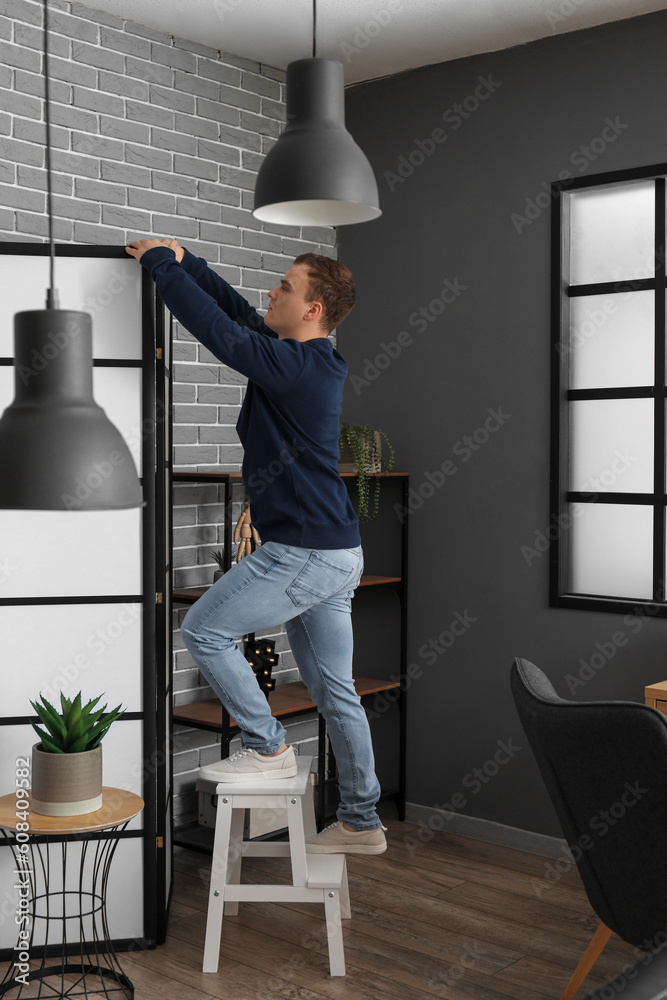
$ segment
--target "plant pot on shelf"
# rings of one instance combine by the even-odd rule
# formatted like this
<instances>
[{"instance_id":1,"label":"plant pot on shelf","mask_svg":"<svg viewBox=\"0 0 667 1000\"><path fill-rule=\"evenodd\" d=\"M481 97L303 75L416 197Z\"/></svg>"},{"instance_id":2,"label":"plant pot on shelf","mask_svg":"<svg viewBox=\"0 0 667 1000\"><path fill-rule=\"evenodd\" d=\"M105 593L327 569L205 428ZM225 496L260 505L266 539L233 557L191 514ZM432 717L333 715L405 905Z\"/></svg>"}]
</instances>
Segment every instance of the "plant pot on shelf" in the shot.
<instances>
[{"instance_id":1,"label":"plant pot on shelf","mask_svg":"<svg viewBox=\"0 0 667 1000\"><path fill-rule=\"evenodd\" d=\"M357 514L360 522L370 520L375 517L379 509L380 478L391 471L394 461L394 450L384 431L380 429L373 429L361 424L342 424L340 429L338 470L342 473L351 472L357 476ZM382 444L383 438L389 451L389 456L384 472L382 466ZM370 475L375 477L371 490Z\"/></svg>"},{"instance_id":2,"label":"plant pot on shelf","mask_svg":"<svg viewBox=\"0 0 667 1000\"><path fill-rule=\"evenodd\" d=\"M374 431L375 447L371 455L371 447L369 443L363 442L362 449L366 459L366 465L368 473L379 473L381 470L381 450L382 440L380 431ZM340 472L352 473L356 474L359 472L351 446L344 436L342 436L340 446L340 458L338 463L338 467Z\"/></svg>"},{"instance_id":3,"label":"plant pot on shelf","mask_svg":"<svg viewBox=\"0 0 667 1000\"><path fill-rule=\"evenodd\" d=\"M218 568L213 572L213 584L224 575L225 570L224 567L224 559L223 550L221 549L211 553L211 556L217 565Z\"/></svg>"},{"instance_id":4,"label":"plant pot on shelf","mask_svg":"<svg viewBox=\"0 0 667 1000\"><path fill-rule=\"evenodd\" d=\"M102 746L76 753L55 753L44 751L40 742L32 746L32 785L30 811L42 815L62 817L86 814L100 809L103 803L102 788Z\"/></svg>"}]
</instances>

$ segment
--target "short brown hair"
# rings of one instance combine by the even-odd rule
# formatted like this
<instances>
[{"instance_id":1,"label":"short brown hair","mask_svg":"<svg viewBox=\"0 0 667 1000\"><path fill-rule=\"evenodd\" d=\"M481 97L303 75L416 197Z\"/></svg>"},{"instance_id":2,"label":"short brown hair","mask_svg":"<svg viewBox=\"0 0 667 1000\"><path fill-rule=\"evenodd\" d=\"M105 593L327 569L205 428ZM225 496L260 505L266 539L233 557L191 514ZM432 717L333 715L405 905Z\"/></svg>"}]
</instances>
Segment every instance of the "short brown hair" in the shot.
<instances>
[{"instance_id":1,"label":"short brown hair","mask_svg":"<svg viewBox=\"0 0 667 1000\"><path fill-rule=\"evenodd\" d=\"M355 286L352 274L348 267L341 262L324 256L312 253L303 253L294 260L294 265L304 265L308 271L310 301L321 301L323 306L321 325L330 332L348 315L355 303Z\"/></svg>"}]
</instances>

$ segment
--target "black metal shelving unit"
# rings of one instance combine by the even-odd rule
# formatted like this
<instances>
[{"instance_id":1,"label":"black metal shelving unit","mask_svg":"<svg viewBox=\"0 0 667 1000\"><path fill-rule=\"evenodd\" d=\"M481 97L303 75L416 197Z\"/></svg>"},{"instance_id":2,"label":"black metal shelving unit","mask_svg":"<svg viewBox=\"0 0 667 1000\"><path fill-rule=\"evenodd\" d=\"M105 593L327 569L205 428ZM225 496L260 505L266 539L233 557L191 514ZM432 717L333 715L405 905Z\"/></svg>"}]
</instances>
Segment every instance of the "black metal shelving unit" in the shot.
<instances>
[{"instance_id":1,"label":"black metal shelving unit","mask_svg":"<svg viewBox=\"0 0 667 1000\"><path fill-rule=\"evenodd\" d=\"M405 679L407 664L407 616L408 520L406 516L401 523L400 570L396 576L363 574L359 588L389 590L396 594L400 608L399 676ZM399 762L397 788L383 792L382 800L395 801L399 820L405 820L406 780L406 687L400 682L384 682L380 679L366 692L360 692L362 698L391 690L396 691L396 705L398 713ZM212 702L199 702L173 708L173 722L221 735L221 759L228 756L230 743L235 734L235 725L222 705L214 699L221 722L212 718ZM241 473L173 471L172 483L217 483L224 486L224 567L229 570L232 560L232 486L242 484ZM336 805L331 794L336 781L332 753L327 754L326 723L318 713L318 781L316 793L316 813L320 825L332 815ZM213 830L194 823L174 830L174 844L208 852L212 849ZM171 597L173 603L193 604L207 588L172 588ZM402 507L407 510L409 488L408 473L390 473L381 477L400 485ZM278 718L295 718L316 711L316 706L309 700L307 704L275 712ZM301 682L291 682L276 689L279 695ZM355 473L341 473L342 477L351 484L357 479Z\"/></svg>"}]
</instances>

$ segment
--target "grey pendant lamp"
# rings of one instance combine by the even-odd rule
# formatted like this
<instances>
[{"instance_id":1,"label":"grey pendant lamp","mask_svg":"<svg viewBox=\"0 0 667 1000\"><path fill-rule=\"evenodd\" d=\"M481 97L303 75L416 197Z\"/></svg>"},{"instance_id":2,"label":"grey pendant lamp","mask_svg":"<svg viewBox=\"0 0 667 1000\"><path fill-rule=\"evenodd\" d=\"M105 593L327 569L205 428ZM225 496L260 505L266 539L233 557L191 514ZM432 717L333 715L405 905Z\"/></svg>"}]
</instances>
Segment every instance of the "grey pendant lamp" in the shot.
<instances>
[{"instance_id":1,"label":"grey pendant lamp","mask_svg":"<svg viewBox=\"0 0 667 1000\"><path fill-rule=\"evenodd\" d=\"M259 170L256 183L253 215L261 221L289 225L337 226L373 220L381 215L377 183L369 161L345 127L344 106L344 69L340 61L316 57L316 6L313 0L313 58L292 61L286 69L286 126L280 137L268 153Z\"/></svg>"},{"instance_id":2,"label":"grey pendant lamp","mask_svg":"<svg viewBox=\"0 0 667 1000\"><path fill-rule=\"evenodd\" d=\"M50 250L50 284L46 298L46 309L23 311L14 315L15 398L0 419L0 509L86 510L115 509L143 506L142 492L131 453L123 437L92 397L92 323L89 313L58 308L58 294L54 286L54 245L52 231L49 121L48 38L48 0L44 1L44 59L47 185Z\"/></svg>"}]
</instances>

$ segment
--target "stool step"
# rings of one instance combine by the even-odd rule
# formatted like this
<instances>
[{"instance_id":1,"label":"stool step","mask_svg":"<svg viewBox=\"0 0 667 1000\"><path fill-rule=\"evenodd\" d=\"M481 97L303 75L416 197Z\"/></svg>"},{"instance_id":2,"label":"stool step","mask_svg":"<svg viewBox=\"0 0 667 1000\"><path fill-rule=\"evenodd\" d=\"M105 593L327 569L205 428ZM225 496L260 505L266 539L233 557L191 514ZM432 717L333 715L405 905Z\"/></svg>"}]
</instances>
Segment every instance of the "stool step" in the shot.
<instances>
[{"instance_id":1,"label":"stool step","mask_svg":"<svg viewBox=\"0 0 667 1000\"><path fill-rule=\"evenodd\" d=\"M296 757L297 774L292 778L271 778L259 781L216 781L211 778L197 777L197 792L207 792L212 795L305 795L313 759L312 757Z\"/></svg>"},{"instance_id":2,"label":"stool step","mask_svg":"<svg viewBox=\"0 0 667 1000\"><path fill-rule=\"evenodd\" d=\"M345 854L307 854L308 888L340 888L344 874L345 866Z\"/></svg>"}]
</instances>

